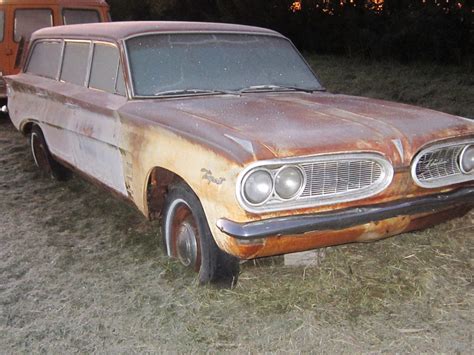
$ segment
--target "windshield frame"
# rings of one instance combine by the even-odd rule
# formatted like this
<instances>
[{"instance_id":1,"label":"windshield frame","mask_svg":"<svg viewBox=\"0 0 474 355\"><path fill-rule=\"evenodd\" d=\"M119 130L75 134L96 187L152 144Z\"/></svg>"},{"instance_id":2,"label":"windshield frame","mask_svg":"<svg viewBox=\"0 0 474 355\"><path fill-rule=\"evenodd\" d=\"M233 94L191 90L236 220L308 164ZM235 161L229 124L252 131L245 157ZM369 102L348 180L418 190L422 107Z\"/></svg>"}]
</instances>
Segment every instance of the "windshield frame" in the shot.
<instances>
[{"instance_id":1,"label":"windshield frame","mask_svg":"<svg viewBox=\"0 0 474 355\"><path fill-rule=\"evenodd\" d=\"M273 37L282 39L288 42L301 59L320 86L320 88L314 91L326 91L319 78L312 68L301 53L296 47L290 39L276 32L274 33L269 33L254 31L152 31L132 35L122 39L122 43L124 50L126 65L127 69L126 70L129 82L131 99L143 100L144 99L165 99L181 97L209 96L212 95L229 95L226 93L198 93L182 94L161 96L151 95L136 95L135 90L129 56L128 40L140 37L159 35L182 34L224 34L251 35ZM286 92L284 93L293 92L302 92L300 91L276 91L268 90L268 92ZM261 93L266 91L260 91Z\"/></svg>"}]
</instances>

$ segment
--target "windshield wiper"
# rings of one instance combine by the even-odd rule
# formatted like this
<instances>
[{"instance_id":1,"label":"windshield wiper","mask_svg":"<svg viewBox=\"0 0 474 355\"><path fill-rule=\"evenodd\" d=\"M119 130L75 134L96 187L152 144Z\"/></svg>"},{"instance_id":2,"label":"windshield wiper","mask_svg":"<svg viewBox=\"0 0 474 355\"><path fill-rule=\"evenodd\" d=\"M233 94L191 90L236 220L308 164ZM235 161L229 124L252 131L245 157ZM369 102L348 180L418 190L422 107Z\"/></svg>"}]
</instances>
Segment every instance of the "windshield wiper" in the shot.
<instances>
[{"instance_id":1,"label":"windshield wiper","mask_svg":"<svg viewBox=\"0 0 474 355\"><path fill-rule=\"evenodd\" d=\"M170 96L192 95L207 94L216 95L221 94L225 94L240 95L240 93L231 91L220 90L198 89L180 89L178 90L174 90L164 91L158 92L154 94L155 97Z\"/></svg>"},{"instance_id":2,"label":"windshield wiper","mask_svg":"<svg viewBox=\"0 0 474 355\"><path fill-rule=\"evenodd\" d=\"M240 92L244 93L248 92L269 91L297 91L311 93L315 91L319 91L321 89L311 89L292 86L274 85L256 85L241 89Z\"/></svg>"}]
</instances>

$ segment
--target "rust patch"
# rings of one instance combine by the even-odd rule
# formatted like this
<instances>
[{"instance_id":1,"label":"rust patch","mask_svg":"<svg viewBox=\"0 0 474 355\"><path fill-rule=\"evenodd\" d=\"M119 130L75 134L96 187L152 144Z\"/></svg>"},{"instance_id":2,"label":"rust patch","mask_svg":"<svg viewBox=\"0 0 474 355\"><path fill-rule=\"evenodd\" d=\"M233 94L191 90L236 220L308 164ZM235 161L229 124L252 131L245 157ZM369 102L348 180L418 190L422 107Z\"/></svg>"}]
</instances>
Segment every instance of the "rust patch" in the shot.
<instances>
[{"instance_id":1,"label":"rust patch","mask_svg":"<svg viewBox=\"0 0 474 355\"><path fill-rule=\"evenodd\" d=\"M177 178L173 173L165 169L159 168L154 168L150 175L147 192L148 218L151 220L160 218L164 204L169 185Z\"/></svg>"}]
</instances>

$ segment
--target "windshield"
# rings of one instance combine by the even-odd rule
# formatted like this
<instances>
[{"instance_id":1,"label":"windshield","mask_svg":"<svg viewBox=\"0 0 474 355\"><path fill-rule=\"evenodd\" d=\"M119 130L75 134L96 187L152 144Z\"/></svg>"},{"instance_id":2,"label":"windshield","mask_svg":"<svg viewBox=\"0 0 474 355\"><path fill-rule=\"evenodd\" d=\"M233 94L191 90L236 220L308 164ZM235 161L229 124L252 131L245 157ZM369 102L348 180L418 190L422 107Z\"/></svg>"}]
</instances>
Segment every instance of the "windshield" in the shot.
<instances>
[{"instance_id":1,"label":"windshield","mask_svg":"<svg viewBox=\"0 0 474 355\"><path fill-rule=\"evenodd\" d=\"M192 94L207 92L211 93L249 90L264 90L289 89L318 90L323 89L312 72L299 54L288 40L279 37L248 34L206 34L162 34L146 35L129 39L127 43L127 47L135 96L158 96L163 93Z\"/></svg>"}]
</instances>

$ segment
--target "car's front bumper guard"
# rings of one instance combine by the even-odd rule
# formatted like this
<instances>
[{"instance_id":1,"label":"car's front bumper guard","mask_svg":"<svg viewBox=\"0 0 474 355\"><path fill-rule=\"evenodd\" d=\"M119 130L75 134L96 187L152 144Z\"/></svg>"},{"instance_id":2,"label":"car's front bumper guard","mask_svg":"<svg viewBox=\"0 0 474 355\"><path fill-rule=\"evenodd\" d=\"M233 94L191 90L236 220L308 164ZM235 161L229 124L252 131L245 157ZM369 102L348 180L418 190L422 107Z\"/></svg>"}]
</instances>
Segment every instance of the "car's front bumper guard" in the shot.
<instances>
[{"instance_id":1,"label":"car's front bumper guard","mask_svg":"<svg viewBox=\"0 0 474 355\"><path fill-rule=\"evenodd\" d=\"M239 223L223 218L217 220L217 227L223 232L238 239L249 240L273 236L288 235L295 235L313 231L338 230L400 216L435 212L458 206L474 206L474 187L469 187L446 193L433 195L417 198L365 207L350 208L334 212L327 212L315 214L281 217L245 223Z\"/></svg>"}]
</instances>

